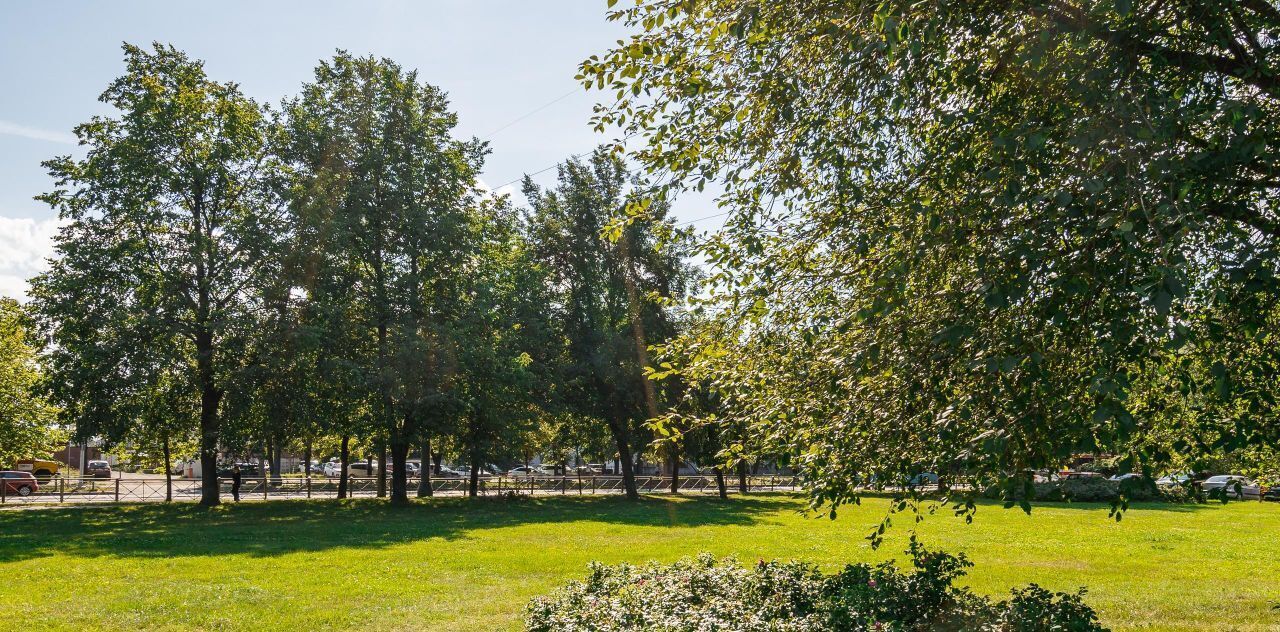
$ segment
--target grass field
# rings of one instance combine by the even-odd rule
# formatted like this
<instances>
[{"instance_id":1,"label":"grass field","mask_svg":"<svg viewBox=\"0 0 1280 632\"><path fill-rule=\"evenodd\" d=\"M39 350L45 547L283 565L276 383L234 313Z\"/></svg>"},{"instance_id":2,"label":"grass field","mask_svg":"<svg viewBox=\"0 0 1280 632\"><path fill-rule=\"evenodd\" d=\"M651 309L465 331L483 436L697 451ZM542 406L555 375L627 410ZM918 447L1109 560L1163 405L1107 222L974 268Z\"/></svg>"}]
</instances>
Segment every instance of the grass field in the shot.
<instances>
[{"instance_id":1,"label":"grass field","mask_svg":"<svg viewBox=\"0 0 1280 632\"><path fill-rule=\"evenodd\" d=\"M743 558L809 559L831 569L847 562L886 559L905 548L907 527L895 526L881 551L872 551L863 537L888 507L876 498L842 511L837 521L800 515L801 502L787 495L766 495L735 499L649 497L635 504L616 497L551 497L533 501L440 499L395 510L378 501L249 503L207 510L188 504L0 511L0 630L175 629L315 630L320 629L518 629L527 600L585 572L587 561L671 560L703 551ZM924 521L919 531L926 546L965 553L976 563L967 584L992 595L1032 581L1054 589L1090 588L1087 599L1115 629L1174 630L1280 630L1280 555L1280 506L1249 502L1224 506L1136 507L1117 525L1099 505L1041 506L1032 515L983 505L971 526L943 512Z\"/></svg>"}]
</instances>

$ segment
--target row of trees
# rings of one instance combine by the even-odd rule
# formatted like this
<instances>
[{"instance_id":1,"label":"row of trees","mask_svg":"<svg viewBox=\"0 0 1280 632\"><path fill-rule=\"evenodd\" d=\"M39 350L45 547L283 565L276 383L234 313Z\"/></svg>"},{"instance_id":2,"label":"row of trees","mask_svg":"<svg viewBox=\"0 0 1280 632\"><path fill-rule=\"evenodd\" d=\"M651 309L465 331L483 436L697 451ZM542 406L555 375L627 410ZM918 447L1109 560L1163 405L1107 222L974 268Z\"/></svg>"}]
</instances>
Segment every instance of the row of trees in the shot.
<instances>
[{"instance_id":1,"label":"row of trees","mask_svg":"<svg viewBox=\"0 0 1280 632\"><path fill-rule=\"evenodd\" d=\"M32 281L32 306L50 343L45 353L51 396L78 435L159 446L168 462L173 445L191 440L199 448L205 504L218 503L216 472L220 453L260 446L278 473L283 448L338 443L344 474L354 445L374 450L390 465L392 501L407 501L406 457L420 450L425 465L446 447L471 465L471 492L483 464L516 456L521 445L566 446L619 457L628 495L636 495L632 464L651 442L646 421L667 412L686 394L674 379L658 385L646 378L649 346L675 336L686 317L673 306L689 292L688 237L667 218L667 206L640 200L643 189L616 155L604 151L560 165L558 187L545 189L524 181L530 208L520 211L476 186L487 147L477 140L455 140L446 94L389 60L339 54L318 66L313 80L275 110L249 99L233 84L209 80L201 64L173 48L124 46L127 69L100 97L119 114L98 117L76 128L85 156L56 158L45 163L58 186L43 197L65 221L50 270ZM626 206L645 207L645 217L621 222ZM678 450L663 448L673 464Z\"/></svg>"}]
</instances>

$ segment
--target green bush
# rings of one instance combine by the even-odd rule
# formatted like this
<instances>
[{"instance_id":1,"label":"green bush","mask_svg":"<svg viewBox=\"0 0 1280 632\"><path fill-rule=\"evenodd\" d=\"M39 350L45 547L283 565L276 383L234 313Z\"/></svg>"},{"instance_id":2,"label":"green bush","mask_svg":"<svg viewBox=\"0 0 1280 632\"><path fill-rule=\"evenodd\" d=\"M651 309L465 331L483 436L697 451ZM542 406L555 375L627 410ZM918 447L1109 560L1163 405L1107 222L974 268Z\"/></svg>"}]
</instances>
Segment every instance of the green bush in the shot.
<instances>
[{"instance_id":1,"label":"green bush","mask_svg":"<svg viewBox=\"0 0 1280 632\"><path fill-rule=\"evenodd\" d=\"M971 565L964 557L928 551L913 542L910 552L914 571L901 573L892 563L850 565L834 575L825 575L812 565L794 562L761 562L746 568L731 558L719 560L708 554L666 565L652 563L642 566L592 564L590 574L547 597L535 598L527 608L526 629L531 632L660 630L666 632L721 630L788 632L847 631L893 631L1090 632L1103 629L1080 594L1052 593L1034 585L1014 591L1010 600L995 602L953 585Z\"/></svg>"}]
</instances>

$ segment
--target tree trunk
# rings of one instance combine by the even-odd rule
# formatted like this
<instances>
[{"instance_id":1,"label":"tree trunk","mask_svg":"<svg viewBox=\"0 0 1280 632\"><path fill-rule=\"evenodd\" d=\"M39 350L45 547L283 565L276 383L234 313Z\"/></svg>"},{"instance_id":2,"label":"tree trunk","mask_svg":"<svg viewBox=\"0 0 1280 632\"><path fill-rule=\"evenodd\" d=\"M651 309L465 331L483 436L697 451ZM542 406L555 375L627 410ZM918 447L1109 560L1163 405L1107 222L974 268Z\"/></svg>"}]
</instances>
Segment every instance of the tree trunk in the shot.
<instances>
[{"instance_id":1,"label":"tree trunk","mask_svg":"<svg viewBox=\"0 0 1280 632\"><path fill-rule=\"evenodd\" d=\"M378 457L379 471L377 477L377 484L376 497L383 498L387 496L387 470L386 466L387 458L387 446L386 442L380 442Z\"/></svg>"},{"instance_id":2,"label":"tree trunk","mask_svg":"<svg viewBox=\"0 0 1280 632\"><path fill-rule=\"evenodd\" d=\"M432 456L433 470L433 474L439 476L442 468L443 453L436 452Z\"/></svg>"},{"instance_id":3,"label":"tree trunk","mask_svg":"<svg viewBox=\"0 0 1280 632\"><path fill-rule=\"evenodd\" d=\"M340 472L337 498L342 499L348 497L348 483L349 447L350 435L343 435L341 442L340 455Z\"/></svg>"},{"instance_id":4,"label":"tree trunk","mask_svg":"<svg viewBox=\"0 0 1280 632\"><path fill-rule=\"evenodd\" d=\"M408 504L407 487L407 477L406 464L409 448L407 441L399 439L392 443L391 448L392 467L391 500L393 504Z\"/></svg>"},{"instance_id":5,"label":"tree trunk","mask_svg":"<svg viewBox=\"0 0 1280 632\"><path fill-rule=\"evenodd\" d=\"M469 479L468 495L474 499L478 494L479 473L481 468L481 462L478 448L473 448L471 455L471 465Z\"/></svg>"},{"instance_id":6,"label":"tree trunk","mask_svg":"<svg viewBox=\"0 0 1280 632\"><path fill-rule=\"evenodd\" d=\"M741 461L738 466L739 490L741 494L748 494L748 476L747 465L745 461Z\"/></svg>"},{"instance_id":7,"label":"tree trunk","mask_svg":"<svg viewBox=\"0 0 1280 632\"><path fill-rule=\"evenodd\" d=\"M163 436L163 453L166 481L166 502L172 502L172 473L170 447L169 436L166 431Z\"/></svg>"},{"instance_id":8,"label":"tree trunk","mask_svg":"<svg viewBox=\"0 0 1280 632\"><path fill-rule=\"evenodd\" d=\"M624 268L622 275L627 296L628 312L638 364L642 371L650 368L646 334L644 326L639 293L635 280L636 273L631 254L629 235L625 229L618 242ZM656 391L653 381L642 373L639 377L647 413L650 421L656 420L660 415L657 403ZM678 493L678 470L672 469L672 493ZM676 450L673 442L669 448L674 456ZM629 462L624 468L624 478L630 467ZM634 489L629 489L627 496L632 499ZM634 487L634 475L632 475L632 487Z\"/></svg>"},{"instance_id":9,"label":"tree trunk","mask_svg":"<svg viewBox=\"0 0 1280 632\"><path fill-rule=\"evenodd\" d=\"M308 437L305 443L304 450L304 479L310 479L310 465L312 458L312 448L311 439Z\"/></svg>"},{"instance_id":10,"label":"tree trunk","mask_svg":"<svg viewBox=\"0 0 1280 632\"><path fill-rule=\"evenodd\" d=\"M278 440L271 443L271 475L272 483L278 487L282 484L282 449Z\"/></svg>"},{"instance_id":11,"label":"tree trunk","mask_svg":"<svg viewBox=\"0 0 1280 632\"><path fill-rule=\"evenodd\" d=\"M211 376L206 386L202 389L200 426L201 430L201 504L205 506L217 506L220 502L220 485L217 473L219 430L219 422L217 412L221 394L212 384Z\"/></svg>"},{"instance_id":12,"label":"tree trunk","mask_svg":"<svg viewBox=\"0 0 1280 632\"><path fill-rule=\"evenodd\" d=\"M623 426L618 421L614 420L609 424L614 437L619 456L620 466L626 498L632 500L638 500L639 496L634 473L632 457L627 435Z\"/></svg>"},{"instance_id":13,"label":"tree trunk","mask_svg":"<svg viewBox=\"0 0 1280 632\"><path fill-rule=\"evenodd\" d=\"M726 484L722 469L718 466L713 468L715 476L719 497L726 500L728 496Z\"/></svg>"},{"instance_id":14,"label":"tree trunk","mask_svg":"<svg viewBox=\"0 0 1280 632\"><path fill-rule=\"evenodd\" d=\"M418 497L420 498L433 496L433 492L430 475L431 463L430 457L431 451L431 443L430 438L424 438L422 445L422 457L419 471L420 483L418 491Z\"/></svg>"},{"instance_id":15,"label":"tree trunk","mask_svg":"<svg viewBox=\"0 0 1280 632\"><path fill-rule=\"evenodd\" d=\"M678 494L680 489L679 484L679 478L680 452L678 444L673 440L669 445L669 466L671 470L671 482L670 491L674 494Z\"/></svg>"}]
</instances>

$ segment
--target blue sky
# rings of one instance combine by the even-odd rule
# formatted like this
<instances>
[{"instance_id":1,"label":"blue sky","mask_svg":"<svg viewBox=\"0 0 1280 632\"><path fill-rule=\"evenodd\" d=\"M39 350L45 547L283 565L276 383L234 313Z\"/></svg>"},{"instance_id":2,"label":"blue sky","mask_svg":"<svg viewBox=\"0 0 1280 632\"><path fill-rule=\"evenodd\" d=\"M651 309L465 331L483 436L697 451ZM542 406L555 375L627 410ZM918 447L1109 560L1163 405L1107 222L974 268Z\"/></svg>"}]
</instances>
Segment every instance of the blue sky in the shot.
<instances>
[{"instance_id":1,"label":"blue sky","mask_svg":"<svg viewBox=\"0 0 1280 632\"><path fill-rule=\"evenodd\" d=\"M572 93L488 138L492 150L482 177L489 186L497 186L552 165L610 138L594 133L587 124L597 94L575 90L576 63L627 35L621 25L604 20L606 0L505 0L335 1L223 0L206 3L148 1L82 2L7 3L0 25L0 167L0 295L23 295L27 278L41 269L56 225L51 210L31 198L52 186L39 164L45 158L76 151L70 129L92 116L111 112L96 100L109 81L123 73L121 43L167 42L206 62L207 73L216 80L238 82L249 97L276 104L310 78L316 62L339 49L391 58L448 92L459 118L458 135L484 137L549 102ZM676 213L687 221L716 212L708 200L677 203ZM554 170L534 178L545 184L554 180Z\"/></svg>"}]
</instances>

